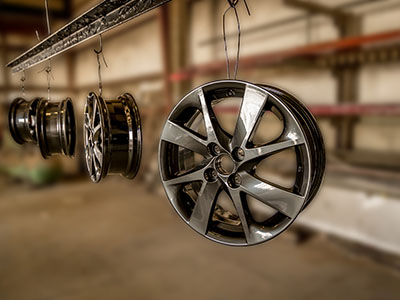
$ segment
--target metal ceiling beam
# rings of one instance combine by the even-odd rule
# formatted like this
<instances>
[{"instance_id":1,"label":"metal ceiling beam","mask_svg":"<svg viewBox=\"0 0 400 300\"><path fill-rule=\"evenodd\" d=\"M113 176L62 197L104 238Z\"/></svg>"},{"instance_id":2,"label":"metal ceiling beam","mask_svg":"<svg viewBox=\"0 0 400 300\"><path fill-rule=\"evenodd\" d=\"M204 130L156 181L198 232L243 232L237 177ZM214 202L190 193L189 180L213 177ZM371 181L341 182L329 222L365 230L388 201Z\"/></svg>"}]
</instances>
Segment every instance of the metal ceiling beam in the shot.
<instances>
[{"instance_id":1,"label":"metal ceiling beam","mask_svg":"<svg viewBox=\"0 0 400 300\"><path fill-rule=\"evenodd\" d=\"M100 3L59 30L48 37L6 65L11 68L13 73L25 70L65 51L93 37L109 30L172 0L105 0Z\"/></svg>"}]
</instances>

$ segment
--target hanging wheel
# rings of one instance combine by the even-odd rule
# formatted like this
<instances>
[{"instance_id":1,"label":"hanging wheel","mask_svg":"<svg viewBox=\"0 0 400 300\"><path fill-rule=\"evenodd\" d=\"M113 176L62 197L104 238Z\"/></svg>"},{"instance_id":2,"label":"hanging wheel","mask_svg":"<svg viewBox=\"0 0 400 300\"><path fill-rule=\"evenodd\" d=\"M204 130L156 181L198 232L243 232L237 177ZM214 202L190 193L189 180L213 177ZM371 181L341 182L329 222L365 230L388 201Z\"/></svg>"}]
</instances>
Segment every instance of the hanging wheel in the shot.
<instances>
[{"instance_id":1,"label":"hanging wheel","mask_svg":"<svg viewBox=\"0 0 400 300\"><path fill-rule=\"evenodd\" d=\"M136 175L139 169L141 157L142 141L141 122L138 108L134 99L131 95L127 93L119 97L115 100L106 100L94 93L89 93L85 107L84 133L85 143L85 153L87 169L93 182L98 182L108 174L117 175L121 175L129 179L133 179Z\"/></svg>"},{"instance_id":2,"label":"hanging wheel","mask_svg":"<svg viewBox=\"0 0 400 300\"><path fill-rule=\"evenodd\" d=\"M241 246L254 245L271 239L285 230L312 199L319 188L323 177L325 156L322 138L314 118L298 100L283 91L234 80L225 80L206 84L192 91L177 104L169 116L162 133L159 150L159 163L161 179L168 198L176 211L187 224L200 234L212 240L223 244ZM265 172L265 166L281 154L283 159L278 166L293 162L290 171L291 179L282 181L274 172ZM241 103L237 110L236 125L229 130L217 113L217 108L230 110L229 103L237 103ZM266 127L263 120L273 118L282 126ZM263 136L274 128L278 128L277 133L273 138L264 140Z\"/></svg>"},{"instance_id":3,"label":"hanging wheel","mask_svg":"<svg viewBox=\"0 0 400 300\"><path fill-rule=\"evenodd\" d=\"M29 143L33 143L39 146L41 153L44 158L48 158L55 154L60 154L72 157L74 154L76 140L75 121L73 106L70 98L68 98L60 102L51 102L41 98L37 98L31 101L27 101L21 98L16 98L11 105L9 113L9 125L11 134L16 142L20 144Z\"/></svg>"}]
</instances>

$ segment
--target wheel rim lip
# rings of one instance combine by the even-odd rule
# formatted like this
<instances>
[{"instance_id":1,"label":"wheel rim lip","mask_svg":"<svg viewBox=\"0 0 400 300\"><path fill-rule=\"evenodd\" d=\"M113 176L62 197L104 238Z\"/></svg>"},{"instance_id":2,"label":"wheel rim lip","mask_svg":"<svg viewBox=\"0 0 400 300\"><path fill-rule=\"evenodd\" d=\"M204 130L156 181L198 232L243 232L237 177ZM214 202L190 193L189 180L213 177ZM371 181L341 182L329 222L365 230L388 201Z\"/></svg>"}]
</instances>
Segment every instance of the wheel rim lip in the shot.
<instances>
[{"instance_id":1,"label":"wheel rim lip","mask_svg":"<svg viewBox=\"0 0 400 300\"><path fill-rule=\"evenodd\" d=\"M26 141L19 135L17 130L16 127L16 115L17 107L22 104L22 103L27 102L24 98L19 97L15 99L12 101L9 112L9 128L11 135L15 141L19 144L24 144Z\"/></svg>"},{"instance_id":2,"label":"wheel rim lip","mask_svg":"<svg viewBox=\"0 0 400 300\"><path fill-rule=\"evenodd\" d=\"M302 207L293 218L289 218L284 225L283 225L268 238L263 240L260 240L254 243L247 243L246 239L242 242L231 242L218 239L209 234L209 231L205 234L201 233L194 227L190 225L190 224L180 211L171 200L169 195L169 191L166 186L164 178L163 179L164 167L162 161L162 148L163 142L162 138L166 125L163 126L158 149L159 153L158 157L159 171L160 178L165 192L171 205L182 220L194 231L204 237L220 244L231 246L240 247L255 246L270 240L278 236L288 228L296 219L306 204L311 188L310 178L311 174L311 161L310 148L307 142L304 143L304 147L306 148L306 152L308 173L306 178L307 184L304 195L304 199ZM171 119L178 107L183 103L194 93L198 90L215 85L226 84L240 84L246 86L244 87L250 86L267 94L267 95L272 97L282 105L297 125L304 135L304 131L298 120L290 109L287 104L283 103L278 97L267 90L262 86L245 81L239 80L218 80L206 83L194 89L184 96L175 106L167 118L167 121Z\"/></svg>"},{"instance_id":3,"label":"wheel rim lip","mask_svg":"<svg viewBox=\"0 0 400 300\"><path fill-rule=\"evenodd\" d=\"M71 157L73 157L75 152L76 138L75 134L76 130L76 124L74 111L73 104L71 98L67 98L59 104L59 121L60 129L59 127L60 135L60 140L61 150L64 155ZM70 130L71 134L68 139L68 133ZM68 126L68 117L69 119L69 129Z\"/></svg>"},{"instance_id":4,"label":"wheel rim lip","mask_svg":"<svg viewBox=\"0 0 400 300\"><path fill-rule=\"evenodd\" d=\"M129 126L129 136L132 137L132 149L130 149L130 153L128 155L128 162L127 169L121 175L127 179L131 179L135 178L139 170L141 161L142 153L142 136L141 119L139 109L134 97L130 93L126 93L119 97L124 97L130 110L130 116L133 122ZM131 141L131 137L129 140Z\"/></svg>"},{"instance_id":5,"label":"wheel rim lip","mask_svg":"<svg viewBox=\"0 0 400 300\"><path fill-rule=\"evenodd\" d=\"M303 209L307 207L314 199L318 193L322 184L323 184L325 177L325 167L326 161L325 146L323 136L317 123L313 115L300 103L296 103L299 108L299 114L305 117L311 124L314 130L310 130L315 133L315 137L313 140L317 149L316 160L316 174L314 177L316 180L312 182L315 186L311 188L309 198L305 204Z\"/></svg>"},{"instance_id":6,"label":"wheel rim lip","mask_svg":"<svg viewBox=\"0 0 400 300\"><path fill-rule=\"evenodd\" d=\"M312 143L314 143L317 149L316 158L316 174L313 178L317 179L315 182L313 179L313 186L311 187L310 194L303 208L303 210L309 205L318 193L322 184L323 184L325 177L325 169L326 159L324 139L320 129L315 118L308 110L305 105L294 96L288 92L280 88L272 86L267 85L263 85L265 88L274 90L276 92L280 93L284 97L291 102L296 113L302 118L304 122L309 128L310 133L314 136Z\"/></svg>"},{"instance_id":7,"label":"wheel rim lip","mask_svg":"<svg viewBox=\"0 0 400 300\"><path fill-rule=\"evenodd\" d=\"M41 154L42 154L43 158L47 159L51 155L49 152L46 141L47 140L46 136L45 119L45 111L47 107L49 101L42 99L41 98L37 106L36 121L36 133Z\"/></svg>"}]
</instances>

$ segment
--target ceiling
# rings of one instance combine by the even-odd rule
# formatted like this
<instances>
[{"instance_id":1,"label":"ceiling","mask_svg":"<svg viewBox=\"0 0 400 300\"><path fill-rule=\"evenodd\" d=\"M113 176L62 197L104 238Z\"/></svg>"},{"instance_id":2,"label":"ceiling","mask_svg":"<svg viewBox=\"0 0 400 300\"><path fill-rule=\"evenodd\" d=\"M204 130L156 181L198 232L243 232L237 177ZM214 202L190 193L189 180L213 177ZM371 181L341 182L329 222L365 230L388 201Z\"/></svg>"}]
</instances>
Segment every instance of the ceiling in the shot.
<instances>
[{"instance_id":1,"label":"ceiling","mask_svg":"<svg viewBox=\"0 0 400 300\"><path fill-rule=\"evenodd\" d=\"M19 32L23 33L26 32L30 34L32 33L32 27L39 31L39 33L46 33L45 4L45 0L0 0L0 31L5 32ZM49 8L49 14L52 21L61 19L65 20L70 18L71 14L71 0L48 0Z\"/></svg>"}]
</instances>

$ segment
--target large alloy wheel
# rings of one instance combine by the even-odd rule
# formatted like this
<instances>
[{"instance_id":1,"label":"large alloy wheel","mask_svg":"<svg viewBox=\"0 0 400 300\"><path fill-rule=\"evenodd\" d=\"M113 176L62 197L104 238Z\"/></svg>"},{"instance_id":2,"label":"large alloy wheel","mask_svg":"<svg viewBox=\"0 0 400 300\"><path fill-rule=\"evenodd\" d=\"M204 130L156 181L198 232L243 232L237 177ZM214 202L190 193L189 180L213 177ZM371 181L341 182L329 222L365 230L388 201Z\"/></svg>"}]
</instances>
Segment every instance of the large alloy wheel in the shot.
<instances>
[{"instance_id":1,"label":"large alloy wheel","mask_svg":"<svg viewBox=\"0 0 400 300\"><path fill-rule=\"evenodd\" d=\"M9 125L11 134L15 141L20 144L29 143L33 143L39 146L41 153L44 158L48 158L53 155L60 154L71 157L74 155L76 139L75 120L74 111L71 99L69 98L59 102L51 102L42 98L36 98L31 101L27 101L22 98L16 98L11 105L9 113Z\"/></svg>"},{"instance_id":2,"label":"large alloy wheel","mask_svg":"<svg viewBox=\"0 0 400 300\"><path fill-rule=\"evenodd\" d=\"M89 174L92 181L97 183L107 175L121 175L126 178L133 179L137 174L140 165L142 149L142 142L141 121L138 108L133 96L127 93L120 96L116 99L110 100L106 100L94 93L90 93L86 102L84 116L84 134L86 163Z\"/></svg>"},{"instance_id":3,"label":"large alloy wheel","mask_svg":"<svg viewBox=\"0 0 400 300\"><path fill-rule=\"evenodd\" d=\"M269 240L285 230L311 201L320 187L324 171L325 155L322 138L314 118L298 100L284 91L236 80L225 80L206 84L192 91L177 104L169 116L162 132L159 149L159 163L161 179L168 198L175 210L188 225L202 235L214 241L227 245L244 246L258 244ZM292 155L291 178L289 183L274 182L274 172L266 174L262 172L264 164L276 156L287 152ZM229 109L226 103L237 103L241 102L236 111L235 126L228 130L222 119L218 117L218 108ZM279 133L273 139L267 140L259 139L272 128L265 127L263 119L274 117L282 124ZM287 163L288 159L283 155L283 162L277 163L278 167Z\"/></svg>"}]
</instances>

